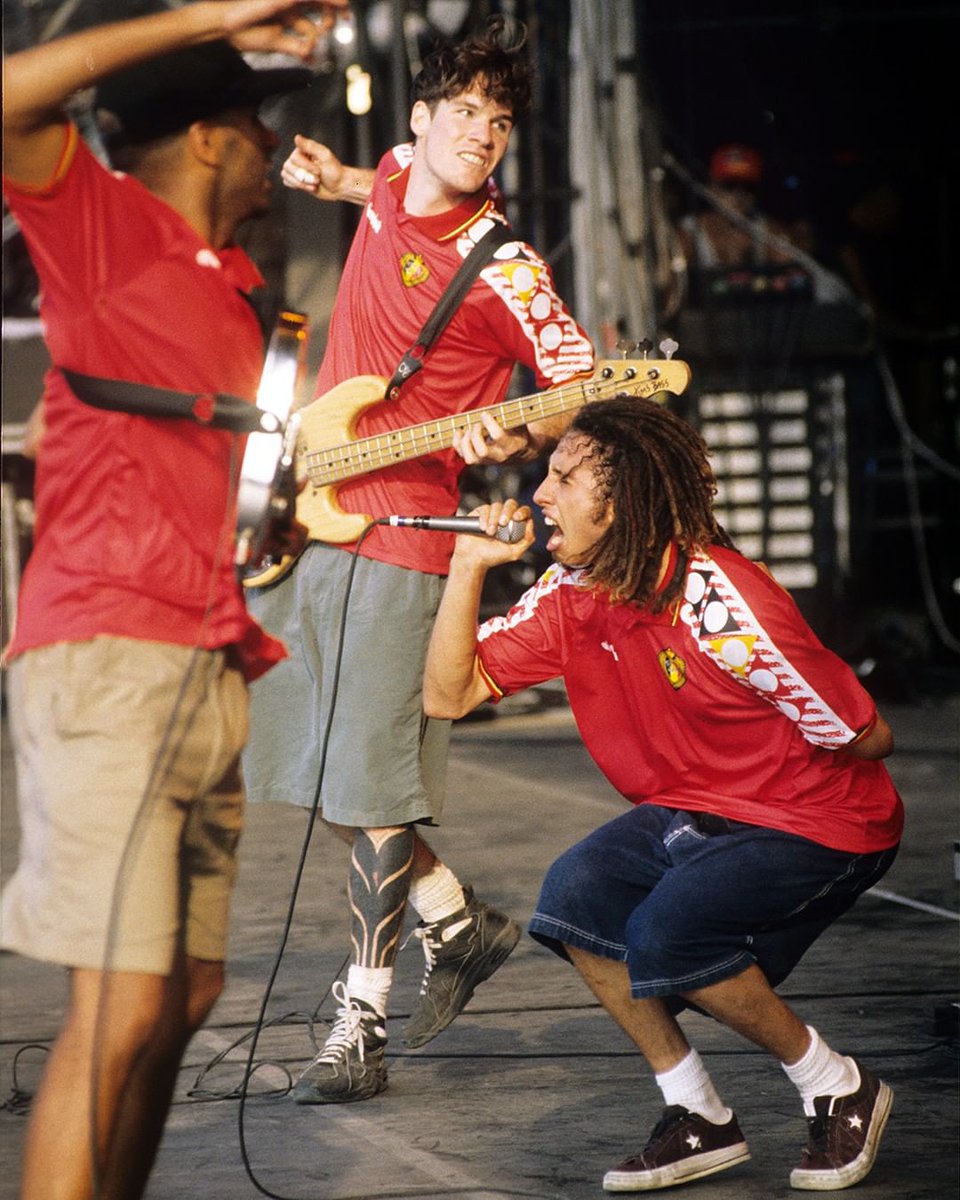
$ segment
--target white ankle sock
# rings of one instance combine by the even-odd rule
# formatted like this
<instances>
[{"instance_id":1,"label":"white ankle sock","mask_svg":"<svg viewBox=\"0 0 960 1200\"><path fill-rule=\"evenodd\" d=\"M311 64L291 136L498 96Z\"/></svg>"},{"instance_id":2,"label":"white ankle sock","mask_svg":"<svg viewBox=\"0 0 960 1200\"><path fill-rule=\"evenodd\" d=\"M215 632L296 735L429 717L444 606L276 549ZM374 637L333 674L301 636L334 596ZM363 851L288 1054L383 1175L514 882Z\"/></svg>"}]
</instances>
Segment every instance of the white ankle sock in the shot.
<instances>
[{"instance_id":1,"label":"white ankle sock","mask_svg":"<svg viewBox=\"0 0 960 1200\"><path fill-rule=\"evenodd\" d=\"M821 1096L848 1095L857 1090L860 1083L859 1072L852 1058L841 1056L831 1049L814 1028L807 1026L811 1041L806 1053L794 1064L781 1064L788 1077L799 1090L806 1116L815 1116L814 1097Z\"/></svg>"},{"instance_id":2,"label":"white ankle sock","mask_svg":"<svg viewBox=\"0 0 960 1200\"><path fill-rule=\"evenodd\" d=\"M440 861L436 861L430 870L421 877L413 879L410 885L408 899L423 921L429 924L449 916L463 908L465 904L463 889L456 877L449 868Z\"/></svg>"},{"instance_id":3,"label":"white ankle sock","mask_svg":"<svg viewBox=\"0 0 960 1200\"><path fill-rule=\"evenodd\" d=\"M393 968L367 968L352 964L348 969L347 982L347 990L350 998L362 1000L373 1006L379 1015L385 1018L388 995L393 981Z\"/></svg>"},{"instance_id":4,"label":"white ankle sock","mask_svg":"<svg viewBox=\"0 0 960 1200\"><path fill-rule=\"evenodd\" d=\"M722 1103L697 1051L692 1048L686 1057L673 1068L661 1074L656 1074L655 1078L667 1105L681 1105L690 1111L697 1113L713 1124L726 1124L732 1117L732 1110Z\"/></svg>"}]
</instances>

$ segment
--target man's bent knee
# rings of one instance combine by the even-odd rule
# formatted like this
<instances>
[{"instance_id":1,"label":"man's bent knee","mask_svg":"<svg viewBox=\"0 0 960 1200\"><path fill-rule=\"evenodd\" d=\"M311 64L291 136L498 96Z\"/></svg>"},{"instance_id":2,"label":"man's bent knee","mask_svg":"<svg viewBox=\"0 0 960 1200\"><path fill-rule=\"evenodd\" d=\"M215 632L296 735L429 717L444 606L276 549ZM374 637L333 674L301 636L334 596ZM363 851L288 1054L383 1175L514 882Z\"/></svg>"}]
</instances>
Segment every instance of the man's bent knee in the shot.
<instances>
[{"instance_id":1,"label":"man's bent knee","mask_svg":"<svg viewBox=\"0 0 960 1200\"><path fill-rule=\"evenodd\" d=\"M209 1015L223 990L225 979L224 962L187 958L187 978L186 1023L189 1032L193 1033L200 1027Z\"/></svg>"}]
</instances>

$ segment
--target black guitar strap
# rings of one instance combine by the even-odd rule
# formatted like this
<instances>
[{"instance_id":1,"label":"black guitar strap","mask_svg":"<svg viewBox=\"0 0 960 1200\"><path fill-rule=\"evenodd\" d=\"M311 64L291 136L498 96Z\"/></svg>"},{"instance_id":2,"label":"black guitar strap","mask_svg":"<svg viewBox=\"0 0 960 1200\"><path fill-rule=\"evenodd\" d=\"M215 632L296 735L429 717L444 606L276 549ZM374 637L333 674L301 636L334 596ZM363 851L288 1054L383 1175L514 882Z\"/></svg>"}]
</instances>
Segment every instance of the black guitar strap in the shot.
<instances>
[{"instance_id":1,"label":"black guitar strap","mask_svg":"<svg viewBox=\"0 0 960 1200\"><path fill-rule=\"evenodd\" d=\"M491 227L479 240L467 256L439 299L431 315L421 330L415 343L403 356L386 388L385 398L394 399L403 383L422 368L425 354L447 324L476 278L493 257L498 247L517 239L510 229L498 221L494 221Z\"/></svg>"},{"instance_id":2,"label":"black guitar strap","mask_svg":"<svg viewBox=\"0 0 960 1200\"><path fill-rule=\"evenodd\" d=\"M233 433L277 432L281 425L273 415L238 397L221 393L211 394L185 393L135 382L90 376L61 367L60 369L71 389L81 401L94 407L150 417L186 418L204 426L223 429Z\"/></svg>"}]
</instances>

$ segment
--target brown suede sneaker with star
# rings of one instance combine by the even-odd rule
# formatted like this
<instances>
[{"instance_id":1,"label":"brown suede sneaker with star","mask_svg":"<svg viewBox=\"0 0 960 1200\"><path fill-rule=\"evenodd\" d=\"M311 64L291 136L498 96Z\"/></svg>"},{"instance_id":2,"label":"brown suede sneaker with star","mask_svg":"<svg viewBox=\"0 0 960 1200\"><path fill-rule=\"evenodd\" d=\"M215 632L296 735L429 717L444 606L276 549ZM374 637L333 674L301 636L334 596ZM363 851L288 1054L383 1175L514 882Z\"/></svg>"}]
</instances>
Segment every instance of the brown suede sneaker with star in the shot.
<instances>
[{"instance_id":1,"label":"brown suede sneaker with star","mask_svg":"<svg viewBox=\"0 0 960 1200\"><path fill-rule=\"evenodd\" d=\"M808 1143L803 1152L800 1165L791 1172L790 1186L800 1190L842 1190L862 1180L872 1168L893 1100L892 1090L854 1059L860 1076L860 1085L856 1091L846 1096L821 1096L814 1099L816 1115L808 1120L809 1132Z\"/></svg>"},{"instance_id":2,"label":"brown suede sneaker with star","mask_svg":"<svg viewBox=\"0 0 960 1200\"><path fill-rule=\"evenodd\" d=\"M734 1115L723 1125L716 1124L678 1104L666 1107L642 1152L626 1159L603 1177L603 1189L610 1192L652 1191L691 1181L726 1169L749 1159L750 1153Z\"/></svg>"}]
</instances>

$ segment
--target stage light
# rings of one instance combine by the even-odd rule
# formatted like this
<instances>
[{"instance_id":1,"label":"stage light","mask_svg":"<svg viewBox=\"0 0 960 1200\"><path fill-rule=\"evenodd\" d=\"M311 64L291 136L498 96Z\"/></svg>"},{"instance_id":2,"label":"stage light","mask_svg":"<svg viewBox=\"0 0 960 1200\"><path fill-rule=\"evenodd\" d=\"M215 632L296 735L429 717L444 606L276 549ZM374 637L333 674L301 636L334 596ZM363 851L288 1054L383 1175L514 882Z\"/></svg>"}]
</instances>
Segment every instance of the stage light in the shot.
<instances>
[{"instance_id":1,"label":"stage light","mask_svg":"<svg viewBox=\"0 0 960 1200\"><path fill-rule=\"evenodd\" d=\"M346 101L349 112L354 115L364 115L369 113L372 105L371 90L371 76L359 64L352 64L347 67L345 72L347 84L346 93Z\"/></svg>"},{"instance_id":2,"label":"stage light","mask_svg":"<svg viewBox=\"0 0 960 1200\"><path fill-rule=\"evenodd\" d=\"M334 26L333 35L335 40L339 45L344 46L351 45L355 40L356 34L353 17L351 13L339 14Z\"/></svg>"}]
</instances>

